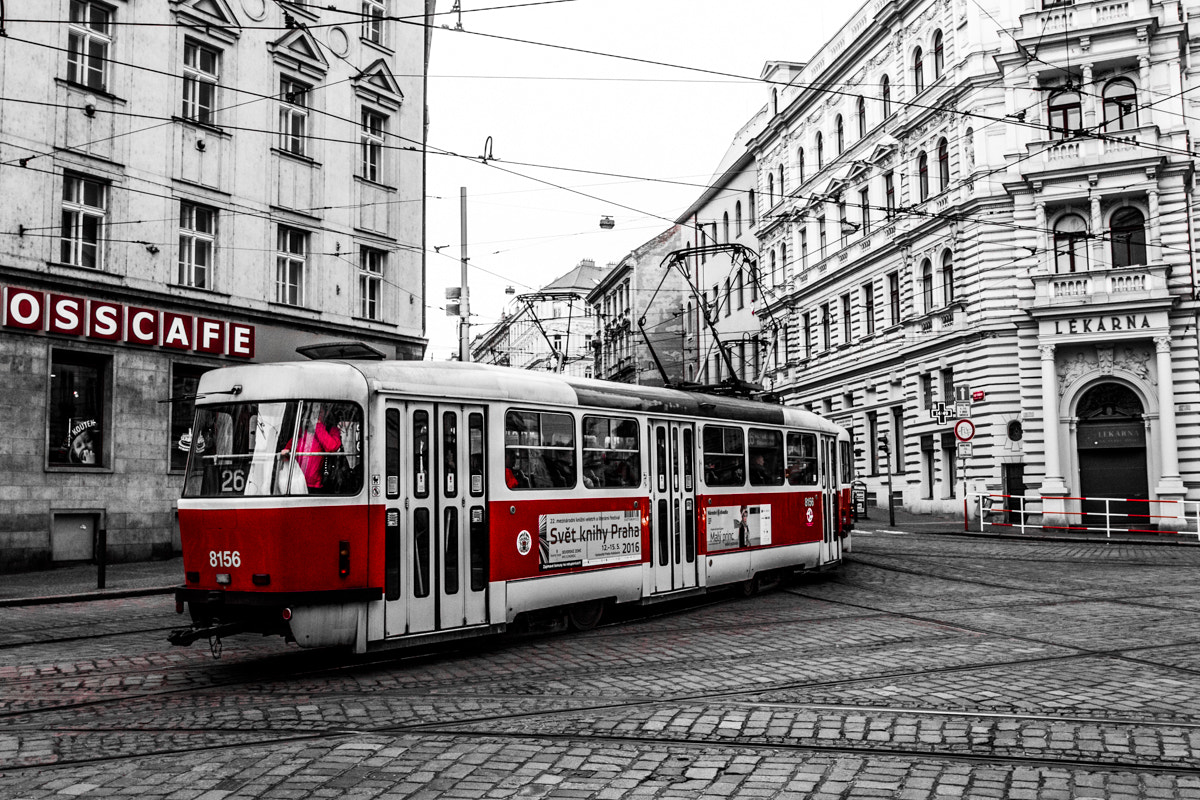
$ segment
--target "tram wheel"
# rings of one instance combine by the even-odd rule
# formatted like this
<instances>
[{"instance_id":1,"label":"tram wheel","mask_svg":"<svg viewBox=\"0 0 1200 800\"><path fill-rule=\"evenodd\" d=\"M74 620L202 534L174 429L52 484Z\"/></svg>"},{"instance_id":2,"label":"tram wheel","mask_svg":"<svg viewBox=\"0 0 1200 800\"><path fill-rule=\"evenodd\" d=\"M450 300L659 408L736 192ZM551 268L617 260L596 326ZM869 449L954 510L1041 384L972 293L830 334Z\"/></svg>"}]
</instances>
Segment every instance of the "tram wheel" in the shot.
<instances>
[{"instance_id":1,"label":"tram wheel","mask_svg":"<svg viewBox=\"0 0 1200 800\"><path fill-rule=\"evenodd\" d=\"M755 596L761 592L761 584L759 578L756 576L740 583L741 596L748 598Z\"/></svg>"},{"instance_id":2,"label":"tram wheel","mask_svg":"<svg viewBox=\"0 0 1200 800\"><path fill-rule=\"evenodd\" d=\"M604 603L599 600L595 600L574 605L569 608L567 614L571 627L576 630L585 631L595 628L599 623L603 615Z\"/></svg>"}]
</instances>

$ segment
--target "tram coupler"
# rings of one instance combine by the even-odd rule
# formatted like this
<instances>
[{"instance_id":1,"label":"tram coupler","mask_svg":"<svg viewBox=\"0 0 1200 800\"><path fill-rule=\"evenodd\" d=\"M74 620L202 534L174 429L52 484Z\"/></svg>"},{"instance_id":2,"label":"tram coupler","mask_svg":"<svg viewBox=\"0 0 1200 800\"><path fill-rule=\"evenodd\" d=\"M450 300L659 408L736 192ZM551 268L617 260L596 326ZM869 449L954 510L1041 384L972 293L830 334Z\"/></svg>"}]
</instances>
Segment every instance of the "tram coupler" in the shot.
<instances>
[{"instance_id":1,"label":"tram coupler","mask_svg":"<svg viewBox=\"0 0 1200 800\"><path fill-rule=\"evenodd\" d=\"M168 636L168 640L171 644L179 646L187 646L202 638L219 638L246 632L249 627L243 622L232 622L228 623L221 623L206 627L196 628L189 628L173 630Z\"/></svg>"}]
</instances>

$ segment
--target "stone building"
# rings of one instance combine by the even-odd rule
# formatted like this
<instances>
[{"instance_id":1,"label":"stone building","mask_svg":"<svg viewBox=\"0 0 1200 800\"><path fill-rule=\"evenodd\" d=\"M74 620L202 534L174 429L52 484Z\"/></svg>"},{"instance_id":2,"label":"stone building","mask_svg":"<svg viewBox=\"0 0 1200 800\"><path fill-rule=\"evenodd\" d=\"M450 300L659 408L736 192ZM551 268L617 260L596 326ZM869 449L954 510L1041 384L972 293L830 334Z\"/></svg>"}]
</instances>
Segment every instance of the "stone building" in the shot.
<instances>
[{"instance_id":1,"label":"stone building","mask_svg":"<svg viewBox=\"0 0 1200 800\"><path fill-rule=\"evenodd\" d=\"M0 163L7 201L0 209L0 360L6 381L0 399L9 432L0 442L0 570L94 557L94 532L106 529L109 559L130 560L169 554L176 548L174 510L190 445L191 396L203 371L233 363L297 359L297 346L357 341L393 358L421 358L424 352L424 130L428 27L401 24L394 17L430 19L432 0L366 0L352 12L318 9L315 4L253 0L175 0L142 4L127 0L12 0L4 5L9 21L0 57Z\"/></svg>"},{"instance_id":2,"label":"stone building","mask_svg":"<svg viewBox=\"0 0 1200 800\"><path fill-rule=\"evenodd\" d=\"M1200 422L1197 350L1193 137L1191 49L1196 2L1006 0L986 7L968 0L869 0L807 63L769 63L769 119L750 145L758 166L756 227L761 259L784 269L783 291L763 296L759 318L786 323L786 342L764 380L789 403L808 407L850 427L860 450L856 471L882 503L888 474L902 503L915 511L962 512L964 491L1048 495L1046 521L1079 523L1079 496L1169 500L1198 497ZM964 446L951 429L958 416L972 421L976 435ZM1171 513L1167 503L1124 506L1128 513Z\"/></svg>"},{"instance_id":3,"label":"stone building","mask_svg":"<svg viewBox=\"0 0 1200 800\"><path fill-rule=\"evenodd\" d=\"M587 296L587 301L594 310L598 323L596 357L596 378L640 385L662 386L664 371L673 385L688 379L684 367L695 361L694 342L688 352L685 307L691 308L691 293L684 275L669 263L668 255L686 248L685 228L676 224L629 253L607 272Z\"/></svg>"},{"instance_id":4,"label":"stone building","mask_svg":"<svg viewBox=\"0 0 1200 800\"><path fill-rule=\"evenodd\" d=\"M585 298L605 274L607 268L597 267L592 259L582 259L575 267L537 291L516 297L503 312L499 322L475 338L471 344L471 361L522 368L555 371L580 377L592 377L594 368L593 338L596 334L596 319Z\"/></svg>"}]
</instances>

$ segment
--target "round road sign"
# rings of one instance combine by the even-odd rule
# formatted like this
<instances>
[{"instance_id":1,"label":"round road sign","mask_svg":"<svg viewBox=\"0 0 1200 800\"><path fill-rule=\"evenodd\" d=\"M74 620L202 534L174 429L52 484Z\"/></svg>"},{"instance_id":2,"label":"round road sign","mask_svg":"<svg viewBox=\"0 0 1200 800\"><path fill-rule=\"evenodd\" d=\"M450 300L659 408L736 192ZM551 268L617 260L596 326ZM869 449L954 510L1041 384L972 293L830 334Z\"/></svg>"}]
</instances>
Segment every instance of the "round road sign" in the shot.
<instances>
[{"instance_id":1,"label":"round road sign","mask_svg":"<svg viewBox=\"0 0 1200 800\"><path fill-rule=\"evenodd\" d=\"M953 430L957 439L962 442L967 442L971 440L975 433L975 425L968 419L960 419L954 425Z\"/></svg>"}]
</instances>

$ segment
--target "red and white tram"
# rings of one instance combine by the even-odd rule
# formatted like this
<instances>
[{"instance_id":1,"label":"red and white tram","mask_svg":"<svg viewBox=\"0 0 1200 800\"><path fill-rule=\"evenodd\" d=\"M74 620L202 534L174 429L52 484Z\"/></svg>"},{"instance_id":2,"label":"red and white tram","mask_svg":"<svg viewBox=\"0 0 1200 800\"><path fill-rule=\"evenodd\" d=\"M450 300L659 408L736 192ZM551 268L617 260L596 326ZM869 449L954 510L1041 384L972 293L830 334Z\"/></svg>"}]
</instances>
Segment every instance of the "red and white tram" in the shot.
<instances>
[{"instance_id":1,"label":"red and white tram","mask_svg":"<svg viewBox=\"0 0 1200 800\"><path fill-rule=\"evenodd\" d=\"M177 608L189 608L193 626L171 634L175 644L246 631L283 635L305 647L348 646L358 652L500 632L521 615L550 614L588 628L608 603L648 603L839 563L850 532L850 442L846 430L806 411L737 399L471 364L400 361L318 361L233 367L208 372L201 380L179 521L184 551L185 586L177 591Z\"/></svg>"}]
</instances>

